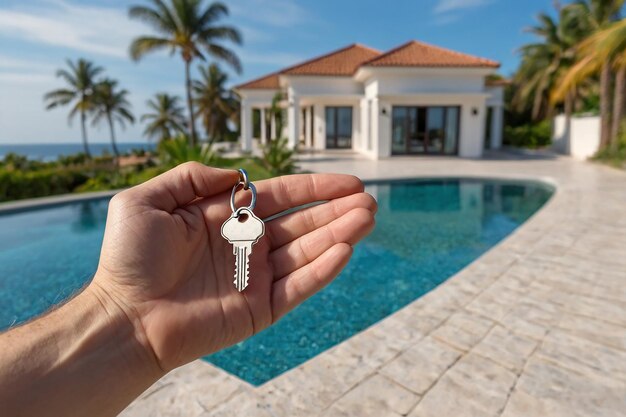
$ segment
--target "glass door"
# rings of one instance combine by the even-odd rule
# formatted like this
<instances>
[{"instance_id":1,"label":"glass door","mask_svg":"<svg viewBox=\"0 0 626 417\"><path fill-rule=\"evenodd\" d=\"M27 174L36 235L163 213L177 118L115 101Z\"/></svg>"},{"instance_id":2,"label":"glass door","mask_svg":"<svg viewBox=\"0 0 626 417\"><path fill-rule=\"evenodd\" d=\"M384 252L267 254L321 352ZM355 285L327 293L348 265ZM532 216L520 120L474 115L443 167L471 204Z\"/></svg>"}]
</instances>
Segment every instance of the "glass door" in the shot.
<instances>
[{"instance_id":1,"label":"glass door","mask_svg":"<svg viewBox=\"0 0 626 417\"><path fill-rule=\"evenodd\" d=\"M352 136L352 107L325 107L326 131L326 149L342 149L351 148Z\"/></svg>"},{"instance_id":2,"label":"glass door","mask_svg":"<svg viewBox=\"0 0 626 417\"><path fill-rule=\"evenodd\" d=\"M459 107L454 106L444 107L440 106L424 107L393 106L392 111L392 154L425 154L432 155L443 154L452 155L457 153L459 124Z\"/></svg>"}]
</instances>

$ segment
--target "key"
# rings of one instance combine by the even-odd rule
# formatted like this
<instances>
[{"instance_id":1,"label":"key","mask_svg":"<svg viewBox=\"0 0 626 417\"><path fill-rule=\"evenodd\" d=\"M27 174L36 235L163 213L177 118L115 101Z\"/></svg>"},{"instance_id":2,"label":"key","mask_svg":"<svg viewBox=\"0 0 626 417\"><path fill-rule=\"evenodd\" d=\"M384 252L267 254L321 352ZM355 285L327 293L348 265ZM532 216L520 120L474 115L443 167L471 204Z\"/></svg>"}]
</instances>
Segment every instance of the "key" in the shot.
<instances>
[{"instance_id":1,"label":"key","mask_svg":"<svg viewBox=\"0 0 626 417\"><path fill-rule=\"evenodd\" d=\"M235 266L234 285L239 292L243 291L248 285L249 271L249 256L251 255L252 247L264 234L265 228L263 221L256 216L249 208L240 208L233 213L230 218L226 220L221 229L222 236L233 245L233 252L235 256Z\"/></svg>"}]
</instances>

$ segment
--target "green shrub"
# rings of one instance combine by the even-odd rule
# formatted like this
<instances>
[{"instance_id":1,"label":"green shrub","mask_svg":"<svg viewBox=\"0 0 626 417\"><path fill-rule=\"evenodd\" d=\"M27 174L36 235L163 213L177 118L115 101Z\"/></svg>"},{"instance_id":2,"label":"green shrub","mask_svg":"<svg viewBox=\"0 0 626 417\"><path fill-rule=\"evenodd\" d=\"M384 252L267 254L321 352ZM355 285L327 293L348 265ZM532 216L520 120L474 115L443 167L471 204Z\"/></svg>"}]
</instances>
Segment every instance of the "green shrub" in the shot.
<instances>
[{"instance_id":1,"label":"green shrub","mask_svg":"<svg viewBox=\"0 0 626 417\"><path fill-rule=\"evenodd\" d=\"M169 167L173 167L182 163L190 161L194 161L202 163L210 166L216 157L209 144L189 145L188 138L184 135L180 135L174 139L162 141L159 145L159 154L163 164Z\"/></svg>"},{"instance_id":2,"label":"green shrub","mask_svg":"<svg viewBox=\"0 0 626 417\"><path fill-rule=\"evenodd\" d=\"M622 169L626 169L626 135L623 134L619 140L616 146L611 146L601 149L594 155L592 159Z\"/></svg>"},{"instance_id":3,"label":"green shrub","mask_svg":"<svg viewBox=\"0 0 626 417\"><path fill-rule=\"evenodd\" d=\"M292 174L296 168L294 158L293 160L294 151L289 148L287 138L283 138L281 139L272 140L262 148L263 155L262 160L263 165L271 174L273 176Z\"/></svg>"},{"instance_id":4,"label":"green shrub","mask_svg":"<svg viewBox=\"0 0 626 417\"><path fill-rule=\"evenodd\" d=\"M0 169L0 201L7 201L21 199L47 196L72 192L75 188L84 183L88 180L88 176L80 170L68 169L52 169L28 171Z\"/></svg>"},{"instance_id":5,"label":"green shrub","mask_svg":"<svg viewBox=\"0 0 626 417\"><path fill-rule=\"evenodd\" d=\"M545 147L551 144L551 125L549 120L545 120L535 124L529 124L516 127L505 126L504 131L504 143L508 145L516 147L531 148L535 149Z\"/></svg>"}]
</instances>

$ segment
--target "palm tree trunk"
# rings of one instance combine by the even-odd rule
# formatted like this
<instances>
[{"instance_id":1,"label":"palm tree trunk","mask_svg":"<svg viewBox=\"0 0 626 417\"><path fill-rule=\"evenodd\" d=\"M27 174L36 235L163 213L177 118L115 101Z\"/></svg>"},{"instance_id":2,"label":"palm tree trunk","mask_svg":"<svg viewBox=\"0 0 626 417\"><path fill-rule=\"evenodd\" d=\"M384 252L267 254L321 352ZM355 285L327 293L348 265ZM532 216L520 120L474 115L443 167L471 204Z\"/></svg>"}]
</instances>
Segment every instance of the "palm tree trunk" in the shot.
<instances>
[{"instance_id":1,"label":"palm tree trunk","mask_svg":"<svg viewBox=\"0 0 626 417\"><path fill-rule=\"evenodd\" d=\"M612 127L611 134L611 146L616 147L619 141L620 129L623 118L624 108L624 102L626 83L626 67L617 70L614 94Z\"/></svg>"},{"instance_id":2,"label":"palm tree trunk","mask_svg":"<svg viewBox=\"0 0 626 417\"><path fill-rule=\"evenodd\" d=\"M115 155L116 163L119 158L120 154L116 144L116 141L114 129L114 125L110 114L107 114L107 120L109 125L111 141L113 151Z\"/></svg>"},{"instance_id":3,"label":"palm tree trunk","mask_svg":"<svg viewBox=\"0 0 626 417\"><path fill-rule=\"evenodd\" d=\"M610 92L611 70L609 65L605 64L601 70L600 85L600 105L601 127L601 133L600 144L601 148L605 147L609 144L610 138L611 119L610 110Z\"/></svg>"},{"instance_id":4,"label":"palm tree trunk","mask_svg":"<svg viewBox=\"0 0 626 417\"><path fill-rule=\"evenodd\" d=\"M84 110L81 110L81 122L82 140L85 154L88 159L92 158L89 149L87 140L86 119L86 115Z\"/></svg>"},{"instance_id":5,"label":"palm tree trunk","mask_svg":"<svg viewBox=\"0 0 626 417\"><path fill-rule=\"evenodd\" d=\"M566 144L567 148L564 150L566 154L570 155L569 154L571 147L571 121L573 105L573 92L569 91L566 95L564 104L565 122L565 130Z\"/></svg>"},{"instance_id":6,"label":"palm tree trunk","mask_svg":"<svg viewBox=\"0 0 626 417\"><path fill-rule=\"evenodd\" d=\"M185 76L186 88L187 102L189 114L189 119L190 127L189 125L190 137L190 145L194 146L197 142L197 139L195 127L195 118L191 93L191 85L190 68L191 60L185 59Z\"/></svg>"}]
</instances>

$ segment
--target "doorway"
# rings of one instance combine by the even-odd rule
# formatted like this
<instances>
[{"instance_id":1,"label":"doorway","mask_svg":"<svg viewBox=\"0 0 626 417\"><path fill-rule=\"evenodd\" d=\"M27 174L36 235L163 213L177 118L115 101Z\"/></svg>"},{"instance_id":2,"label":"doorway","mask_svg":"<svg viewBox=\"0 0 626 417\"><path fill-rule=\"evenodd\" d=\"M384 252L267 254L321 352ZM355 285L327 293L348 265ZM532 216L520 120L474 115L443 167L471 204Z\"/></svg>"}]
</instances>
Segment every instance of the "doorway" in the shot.
<instances>
[{"instance_id":1,"label":"doorway","mask_svg":"<svg viewBox=\"0 0 626 417\"><path fill-rule=\"evenodd\" d=\"M347 149L352 147L352 107L344 106L339 107L326 107L325 110L326 132L326 149Z\"/></svg>"},{"instance_id":2,"label":"doorway","mask_svg":"<svg viewBox=\"0 0 626 417\"><path fill-rule=\"evenodd\" d=\"M458 141L460 118L460 106L394 106L392 110L392 154L456 155L458 151Z\"/></svg>"}]
</instances>

